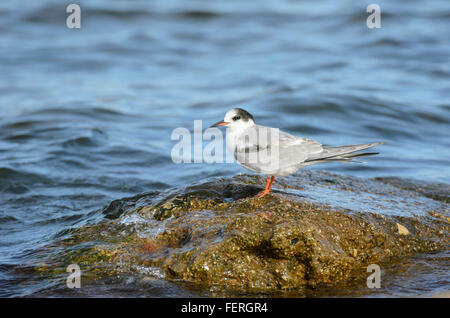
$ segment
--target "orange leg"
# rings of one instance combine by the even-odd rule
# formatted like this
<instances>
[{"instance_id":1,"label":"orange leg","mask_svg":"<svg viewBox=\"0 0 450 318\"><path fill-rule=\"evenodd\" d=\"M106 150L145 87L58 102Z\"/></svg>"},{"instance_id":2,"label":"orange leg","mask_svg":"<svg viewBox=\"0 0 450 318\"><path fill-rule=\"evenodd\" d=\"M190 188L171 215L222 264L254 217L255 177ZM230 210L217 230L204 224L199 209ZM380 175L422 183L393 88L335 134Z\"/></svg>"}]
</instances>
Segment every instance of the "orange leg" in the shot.
<instances>
[{"instance_id":1,"label":"orange leg","mask_svg":"<svg viewBox=\"0 0 450 318\"><path fill-rule=\"evenodd\" d=\"M264 196L270 192L272 184L273 184L274 180L274 176L270 177L268 175L267 179L266 186L265 190L262 191L258 193L255 197L260 198Z\"/></svg>"}]
</instances>

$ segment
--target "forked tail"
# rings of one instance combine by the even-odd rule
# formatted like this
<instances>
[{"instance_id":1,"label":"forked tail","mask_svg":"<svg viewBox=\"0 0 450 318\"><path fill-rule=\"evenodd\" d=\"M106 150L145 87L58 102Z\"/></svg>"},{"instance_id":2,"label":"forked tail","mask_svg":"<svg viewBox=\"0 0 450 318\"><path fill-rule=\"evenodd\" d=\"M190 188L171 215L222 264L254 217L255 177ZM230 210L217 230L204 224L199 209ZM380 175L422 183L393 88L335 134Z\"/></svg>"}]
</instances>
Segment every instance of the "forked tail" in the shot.
<instances>
[{"instance_id":1,"label":"forked tail","mask_svg":"<svg viewBox=\"0 0 450 318\"><path fill-rule=\"evenodd\" d=\"M331 162L329 161L350 161L357 157L367 156L379 154L377 152L361 153L355 153L355 152L370 148L384 144L384 142L377 142L375 143L361 144L357 145L339 146L329 146L323 147L323 152L316 154L311 155L305 162L306 163Z\"/></svg>"}]
</instances>

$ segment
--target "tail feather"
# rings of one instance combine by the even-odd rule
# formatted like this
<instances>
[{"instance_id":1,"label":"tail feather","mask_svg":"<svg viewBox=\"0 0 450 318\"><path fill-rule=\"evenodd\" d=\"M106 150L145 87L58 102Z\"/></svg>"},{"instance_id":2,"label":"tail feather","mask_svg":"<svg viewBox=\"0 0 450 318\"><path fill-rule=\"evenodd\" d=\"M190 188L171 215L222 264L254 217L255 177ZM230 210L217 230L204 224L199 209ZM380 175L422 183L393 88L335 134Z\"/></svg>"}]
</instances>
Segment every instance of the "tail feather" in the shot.
<instances>
[{"instance_id":1,"label":"tail feather","mask_svg":"<svg viewBox=\"0 0 450 318\"><path fill-rule=\"evenodd\" d=\"M359 161L354 159L357 158L365 156L370 156L380 154L377 152L372 152L370 153L366 153L348 154L348 155L332 157L330 158L316 161L316 163L319 162L328 162L339 161L349 163L366 163L363 161Z\"/></svg>"},{"instance_id":2,"label":"tail feather","mask_svg":"<svg viewBox=\"0 0 450 318\"><path fill-rule=\"evenodd\" d=\"M323 147L323 152L316 154L311 155L305 162L319 161L323 162L328 161L348 161L354 158L364 156L374 155L379 154L375 152L367 153L353 153L355 152L384 144L384 142L375 142L377 143L361 144L357 145L339 146L333 146Z\"/></svg>"},{"instance_id":3,"label":"tail feather","mask_svg":"<svg viewBox=\"0 0 450 318\"><path fill-rule=\"evenodd\" d=\"M339 159L341 158L345 160L352 159L358 157L367 156L376 155L380 153L378 152L372 152L368 153L353 153L346 155L333 157L329 159Z\"/></svg>"}]
</instances>

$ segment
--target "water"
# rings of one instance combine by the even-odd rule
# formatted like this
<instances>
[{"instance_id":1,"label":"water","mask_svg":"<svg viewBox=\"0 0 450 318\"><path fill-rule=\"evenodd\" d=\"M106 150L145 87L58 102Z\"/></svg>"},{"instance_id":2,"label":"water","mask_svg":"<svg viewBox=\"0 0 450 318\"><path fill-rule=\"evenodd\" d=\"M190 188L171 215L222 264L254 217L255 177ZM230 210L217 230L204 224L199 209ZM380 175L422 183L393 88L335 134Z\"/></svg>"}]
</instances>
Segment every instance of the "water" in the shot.
<instances>
[{"instance_id":1,"label":"water","mask_svg":"<svg viewBox=\"0 0 450 318\"><path fill-rule=\"evenodd\" d=\"M175 127L193 128L193 120L202 119L205 126L222 119L225 112L233 106L240 106L253 113L258 123L272 126L331 145L386 141L379 156L368 159L366 165L326 164L310 168L361 177L396 177L449 184L450 144L449 134L450 112L450 4L446 1L378 1L382 11L382 29L367 29L366 22L368 1L259 1L188 1L76 1L82 7L82 29L66 29L65 4L55 0L44 0L18 4L17 1L3 0L0 4L0 249L0 294L6 296L29 295L32 291L27 284L18 284L10 275L19 266L32 266L36 262L34 250L65 235L69 229L102 219L101 210L112 200L142 192L183 185L211 176L230 176L245 170L234 164L203 164L177 165L171 162L170 151L174 143L169 137Z\"/></svg>"}]
</instances>

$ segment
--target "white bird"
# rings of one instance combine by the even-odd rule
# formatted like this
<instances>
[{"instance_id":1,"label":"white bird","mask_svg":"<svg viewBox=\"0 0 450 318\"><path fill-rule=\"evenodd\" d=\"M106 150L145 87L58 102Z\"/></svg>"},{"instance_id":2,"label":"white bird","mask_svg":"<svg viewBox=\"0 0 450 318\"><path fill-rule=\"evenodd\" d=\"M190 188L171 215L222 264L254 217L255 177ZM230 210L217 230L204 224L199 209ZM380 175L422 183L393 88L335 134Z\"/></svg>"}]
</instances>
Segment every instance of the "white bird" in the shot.
<instances>
[{"instance_id":1,"label":"white bird","mask_svg":"<svg viewBox=\"0 0 450 318\"><path fill-rule=\"evenodd\" d=\"M257 194L256 197L262 197L270 192L275 176L284 176L292 174L302 167L317 163L339 161L349 162L356 157L379 154L377 153L353 153L358 151L384 144L384 142L378 142L365 144L342 146L322 146L319 142L309 139L295 136L279 130L280 129L256 125L253 116L245 110L240 108L233 108L227 112L223 120L214 124L210 127L226 126L226 141L228 150L235 155L233 156L239 164L245 168L258 173L267 175L267 180L265 189Z\"/></svg>"}]
</instances>

